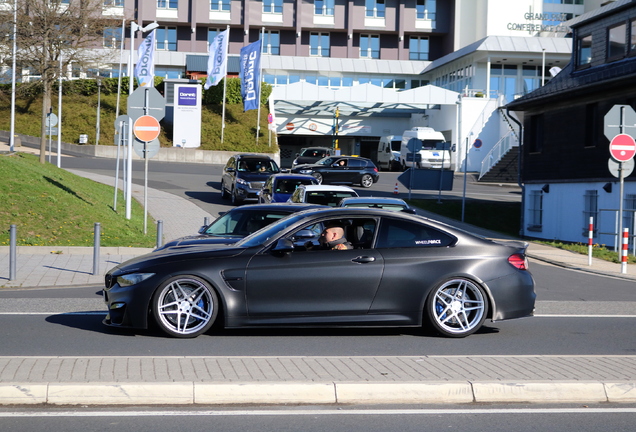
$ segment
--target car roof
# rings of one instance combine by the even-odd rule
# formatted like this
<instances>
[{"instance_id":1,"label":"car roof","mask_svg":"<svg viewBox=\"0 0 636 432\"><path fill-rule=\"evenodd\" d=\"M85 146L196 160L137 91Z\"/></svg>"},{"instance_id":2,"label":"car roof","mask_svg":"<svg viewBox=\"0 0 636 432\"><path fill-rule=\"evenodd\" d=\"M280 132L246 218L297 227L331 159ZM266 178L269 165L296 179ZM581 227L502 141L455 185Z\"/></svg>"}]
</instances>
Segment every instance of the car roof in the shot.
<instances>
[{"instance_id":1,"label":"car roof","mask_svg":"<svg viewBox=\"0 0 636 432\"><path fill-rule=\"evenodd\" d=\"M346 186L330 185L300 185L299 188L304 188L307 192L314 191L351 191L355 192L356 191L351 188Z\"/></svg>"},{"instance_id":2,"label":"car roof","mask_svg":"<svg viewBox=\"0 0 636 432\"><path fill-rule=\"evenodd\" d=\"M331 151L333 149L330 147L324 147L316 146L313 146L309 147L303 147L302 150L314 149L327 150Z\"/></svg>"},{"instance_id":3,"label":"car roof","mask_svg":"<svg viewBox=\"0 0 636 432\"><path fill-rule=\"evenodd\" d=\"M241 206L232 208L227 212L233 211L266 210L281 210L293 212L307 210L314 208L326 208L326 206L310 203L264 203L262 204L253 204L241 205Z\"/></svg>"},{"instance_id":4,"label":"car roof","mask_svg":"<svg viewBox=\"0 0 636 432\"><path fill-rule=\"evenodd\" d=\"M262 154L248 153L241 153L233 155L235 158L248 159L267 159L274 160L270 156Z\"/></svg>"},{"instance_id":5,"label":"car roof","mask_svg":"<svg viewBox=\"0 0 636 432\"><path fill-rule=\"evenodd\" d=\"M313 176L305 174L289 173L277 173L279 174L274 174L269 178L276 179L289 179L289 178L293 179L300 178L315 179Z\"/></svg>"},{"instance_id":6,"label":"car roof","mask_svg":"<svg viewBox=\"0 0 636 432\"><path fill-rule=\"evenodd\" d=\"M351 202L356 203L389 204L396 204L409 206L404 200L398 198L382 197L351 197L349 198L343 198L340 205Z\"/></svg>"}]
</instances>

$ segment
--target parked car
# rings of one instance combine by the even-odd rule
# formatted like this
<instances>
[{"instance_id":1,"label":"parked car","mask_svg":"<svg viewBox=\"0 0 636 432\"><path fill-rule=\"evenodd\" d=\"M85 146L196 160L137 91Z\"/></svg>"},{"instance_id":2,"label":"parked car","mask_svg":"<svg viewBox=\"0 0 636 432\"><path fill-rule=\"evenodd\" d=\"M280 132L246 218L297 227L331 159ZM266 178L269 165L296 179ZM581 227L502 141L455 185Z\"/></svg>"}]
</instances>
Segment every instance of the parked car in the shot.
<instances>
[{"instance_id":1,"label":"parked car","mask_svg":"<svg viewBox=\"0 0 636 432\"><path fill-rule=\"evenodd\" d=\"M259 194L259 203L266 203L287 202L298 186L305 185L318 184L318 182L313 176L297 174L282 173L270 176L263 186Z\"/></svg>"},{"instance_id":2,"label":"parked car","mask_svg":"<svg viewBox=\"0 0 636 432\"><path fill-rule=\"evenodd\" d=\"M279 204L255 204L236 207L225 213L221 213L219 217L210 224L202 227L197 235L183 237L167 242L154 251L177 247L186 247L216 244L232 244L275 221L296 212L316 208L323 208L319 205L278 203Z\"/></svg>"},{"instance_id":3,"label":"parked car","mask_svg":"<svg viewBox=\"0 0 636 432\"><path fill-rule=\"evenodd\" d=\"M363 187L367 188L372 186L379 178L379 173L377 168L370 159L352 156L333 156L321 159L314 164L299 165L292 169L292 172L314 176L320 183L329 184L359 184Z\"/></svg>"},{"instance_id":4,"label":"parked car","mask_svg":"<svg viewBox=\"0 0 636 432\"><path fill-rule=\"evenodd\" d=\"M206 332L222 317L221 325L228 328L278 326L302 327L313 326L430 326L445 337L464 337L480 329L487 318L496 321L532 316L535 303L534 281L529 271L526 255L527 243L516 241L492 241L420 216L374 209L328 208L299 212L281 219L227 247L172 248L137 257L116 266L106 274L103 295L108 311L104 324L117 327L147 328L152 319L165 334L183 338L194 337ZM314 242L321 228L336 223L345 227L348 240L355 246L352 250L334 250L300 246L305 242Z\"/></svg>"},{"instance_id":5,"label":"parked car","mask_svg":"<svg viewBox=\"0 0 636 432\"><path fill-rule=\"evenodd\" d=\"M238 205L247 201L258 201L258 195L265 181L273 174L279 173L280 169L274 160L267 156L256 154L237 154L230 157L223 169L221 181L221 196L225 199L230 198L233 204Z\"/></svg>"},{"instance_id":6,"label":"parked car","mask_svg":"<svg viewBox=\"0 0 636 432\"><path fill-rule=\"evenodd\" d=\"M333 149L328 147L309 147L307 148L302 148L300 152L296 154L296 159L292 163L292 168L298 165L307 164L312 164L325 157L333 155Z\"/></svg>"},{"instance_id":7,"label":"parked car","mask_svg":"<svg viewBox=\"0 0 636 432\"><path fill-rule=\"evenodd\" d=\"M346 186L324 185L300 185L291 196L288 202L293 203L308 203L331 206L337 206L340 201L344 198L353 197L357 197L358 195L356 191Z\"/></svg>"},{"instance_id":8,"label":"parked car","mask_svg":"<svg viewBox=\"0 0 636 432\"><path fill-rule=\"evenodd\" d=\"M416 211L407 204L404 200L397 198L371 197L354 197L350 198L343 198L338 204L339 207L346 207L369 208L382 209L394 211L400 211L411 214L416 214Z\"/></svg>"}]
</instances>

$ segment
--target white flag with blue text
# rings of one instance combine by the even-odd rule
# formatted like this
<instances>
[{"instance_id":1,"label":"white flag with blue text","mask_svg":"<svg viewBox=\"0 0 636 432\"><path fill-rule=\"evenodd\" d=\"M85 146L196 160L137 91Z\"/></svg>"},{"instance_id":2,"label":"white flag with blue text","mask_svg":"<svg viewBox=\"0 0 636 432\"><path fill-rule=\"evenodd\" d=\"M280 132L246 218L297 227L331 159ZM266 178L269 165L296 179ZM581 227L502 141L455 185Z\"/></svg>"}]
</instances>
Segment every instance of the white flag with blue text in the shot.
<instances>
[{"instance_id":1,"label":"white flag with blue text","mask_svg":"<svg viewBox=\"0 0 636 432\"><path fill-rule=\"evenodd\" d=\"M229 30L225 30L217 35L209 46L209 51L208 68L207 72L208 76L204 88L206 90L212 86L216 86L226 75L227 69L227 57L228 35Z\"/></svg>"},{"instance_id":2,"label":"white flag with blue text","mask_svg":"<svg viewBox=\"0 0 636 432\"><path fill-rule=\"evenodd\" d=\"M154 62L155 40L155 30L153 30L143 41L138 50L138 55L139 57L137 65L135 67L135 75L138 81L140 87L150 87L154 86Z\"/></svg>"}]
</instances>

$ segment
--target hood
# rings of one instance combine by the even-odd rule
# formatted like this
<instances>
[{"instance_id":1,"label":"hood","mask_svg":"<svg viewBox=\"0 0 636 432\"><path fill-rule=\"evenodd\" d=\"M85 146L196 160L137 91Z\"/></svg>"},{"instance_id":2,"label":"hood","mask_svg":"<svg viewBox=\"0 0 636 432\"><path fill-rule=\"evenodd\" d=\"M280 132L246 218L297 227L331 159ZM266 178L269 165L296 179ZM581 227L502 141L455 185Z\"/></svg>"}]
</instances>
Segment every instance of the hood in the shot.
<instances>
[{"instance_id":1,"label":"hood","mask_svg":"<svg viewBox=\"0 0 636 432\"><path fill-rule=\"evenodd\" d=\"M154 252L176 247L194 246L203 245L231 245L242 239L242 237L223 237L204 235L193 235L179 238L168 242L153 251Z\"/></svg>"},{"instance_id":2,"label":"hood","mask_svg":"<svg viewBox=\"0 0 636 432\"><path fill-rule=\"evenodd\" d=\"M223 244L209 245L196 245L180 247L174 247L156 251L130 259L116 266L107 273L115 276L122 274L136 272L142 272L146 269L163 266L169 263L193 259L210 259L235 256L243 252L246 248L239 248L232 245L221 245Z\"/></svg>"}]
</instances>

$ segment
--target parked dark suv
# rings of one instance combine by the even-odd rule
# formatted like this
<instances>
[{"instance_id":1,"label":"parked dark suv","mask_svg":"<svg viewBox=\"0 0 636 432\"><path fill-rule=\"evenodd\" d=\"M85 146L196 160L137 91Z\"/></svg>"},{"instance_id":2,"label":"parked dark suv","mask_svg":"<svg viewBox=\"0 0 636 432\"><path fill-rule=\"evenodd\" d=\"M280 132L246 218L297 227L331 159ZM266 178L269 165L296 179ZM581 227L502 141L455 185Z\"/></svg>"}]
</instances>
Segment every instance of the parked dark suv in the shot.
<instances>
[{"instance_id":1,"label":"parked dark suv","mask_svg":"<svg viewBox=\"0 0 636 432\"><path fill-rule=\"evenodd\" d=\"M236 205L240 204L246 201L258 201L258 195L265 181L273 174L279 173L280 169L274 160L267 156L255 154L238 154L229 158L223 170L221 181L221 196L226 199L231 198L232 203Z\"/></svg>"},{"instance_id":2,"label":"parked dark suv","mask_svg":"<svg viewBox=\"0 0 636 432\"><path fill-rule=\"evenodd\" d=\"M333 156L324 158L313 164L306 164L297 166L291 170L294 173L306 174L314 176L320 184L359 184L363 187L368 188L378 181L379 177L378 169L370 159L352 156Z\"/></svg>"}]
</instances>

